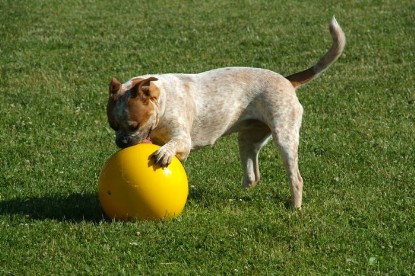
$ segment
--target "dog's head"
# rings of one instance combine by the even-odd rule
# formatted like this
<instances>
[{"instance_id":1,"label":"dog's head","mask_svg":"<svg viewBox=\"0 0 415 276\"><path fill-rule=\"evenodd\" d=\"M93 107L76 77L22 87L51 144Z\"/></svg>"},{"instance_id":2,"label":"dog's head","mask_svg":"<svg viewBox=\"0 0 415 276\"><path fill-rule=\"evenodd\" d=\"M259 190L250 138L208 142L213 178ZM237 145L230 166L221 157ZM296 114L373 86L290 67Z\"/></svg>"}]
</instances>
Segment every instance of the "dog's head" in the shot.
<instances>
[{"instance_id":1,"label":"dog's head","mask_svg":"<svg viewBox=\"0 0 415 276\"><path fill-rule=\"evenodd\" d=\"M151 77L146 79L140 78L134 79L124 85L114 78L112 80L109 87L109 97L107 105L107 116L110 127L116 131L116 143L118 147L123 148L137 144L149 138L152 130L158 124L158 99L160 95L160 91L153 81L157 81L157 78Z\"/></svg>"}]
</instances>

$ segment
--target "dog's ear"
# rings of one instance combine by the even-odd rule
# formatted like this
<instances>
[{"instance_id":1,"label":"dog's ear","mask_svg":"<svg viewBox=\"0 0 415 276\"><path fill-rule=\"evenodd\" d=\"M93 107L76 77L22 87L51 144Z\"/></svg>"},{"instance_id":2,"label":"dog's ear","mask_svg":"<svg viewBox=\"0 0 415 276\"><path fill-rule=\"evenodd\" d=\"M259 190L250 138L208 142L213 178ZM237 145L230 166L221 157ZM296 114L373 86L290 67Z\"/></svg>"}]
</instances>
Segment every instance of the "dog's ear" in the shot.
<instances>
[{"instance_id":1,"label":"dog's ear","mask_svg":"<svg viewBox=\"0 0 415 276\"><path fill-rule=\"evenodd\" d=\"M140 90L143 94L146 97L151 99L158 98L159 94L159 90L156 85L153 84L152 81L157 81L158 79L154 77L151 77L147 79L140 84Z\"/></svg>"},{"instance_id":2,"label":"dog's ear","mask_svg":"<svg viewBox=\"0 0 415 276\"><path fill-rule=\"evenodd\" d=\"M156 85L153 84L152 81L157 81L158 79L154 77L150 77L150 78L140 80L140 81L135 84L131 90L131 94L133 98L139 96L145 101L149 100L150 99L154 99L159 97L159 90Z\"/></svg>"},{"instance_id":3,"label":"dog's ear","mask_svg":"<svg viewBox=\"0 0 415 276\"><path fill-rule=\"evenodd\" d=\"M122 85L116 78L112 78L112 79L109 86L109 93L112 97L112 95L116 95L119 90L120 90Z\"/></svg>"}]
</instances>

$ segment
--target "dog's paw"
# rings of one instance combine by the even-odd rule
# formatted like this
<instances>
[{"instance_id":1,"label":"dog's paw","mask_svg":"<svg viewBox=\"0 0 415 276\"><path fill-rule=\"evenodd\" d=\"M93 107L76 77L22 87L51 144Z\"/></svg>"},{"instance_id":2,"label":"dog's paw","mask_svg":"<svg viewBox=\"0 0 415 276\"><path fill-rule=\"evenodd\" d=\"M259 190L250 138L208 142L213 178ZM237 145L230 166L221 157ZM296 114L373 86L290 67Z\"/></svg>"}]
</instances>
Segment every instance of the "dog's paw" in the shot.
<instances>
[{"instance_id":1,"label":"dog's paw","mask_svg":"<svg viewBox=\"0 0 415 276\"><path fill-rule=\"evenodd\" d=\"M153 159L155 163L163 167L167 167L172 161L172 160L175 155L175 151L171 149L165 145L166 146L163 146L152 155L152 159Z\"/></svg>"}]
</instances>

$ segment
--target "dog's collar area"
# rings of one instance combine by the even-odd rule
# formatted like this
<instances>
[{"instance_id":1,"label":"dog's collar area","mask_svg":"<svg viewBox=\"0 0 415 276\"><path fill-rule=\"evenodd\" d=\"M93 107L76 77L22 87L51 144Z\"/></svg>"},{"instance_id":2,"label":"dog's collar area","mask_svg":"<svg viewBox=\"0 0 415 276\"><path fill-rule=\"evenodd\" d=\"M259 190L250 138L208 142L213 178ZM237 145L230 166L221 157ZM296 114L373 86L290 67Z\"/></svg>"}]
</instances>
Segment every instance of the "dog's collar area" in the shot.
<instances>
[{"instance_id":1,"label":"dog's collar area","mask_svg":"<svg viewBox=\"0 0 415 276\"><path fill-rule=\"evenodd\" d=\"M155 107L155 121L153 125L154 126L151 126L148 132L146 138L142 141L145 143L152 143L151 138L151 133L154 128L156 128L160 120L159 109L159 103L157 99L152 99L151 102Z\"/></svg>"},{"instance_id":2,"label":"dog's collar area","mask_svg":"<svg viewBox=\"0 0 415 276\"><path fill-rule=\"evenodd\" d=\"M150 133L152 129L156 128L160 120L160 116L159 111L160 106L158 101L157 99L154 99L150 101L155 105L155 111L156 119L154 124L150 130Z\"/></svg>"}]
</instances>

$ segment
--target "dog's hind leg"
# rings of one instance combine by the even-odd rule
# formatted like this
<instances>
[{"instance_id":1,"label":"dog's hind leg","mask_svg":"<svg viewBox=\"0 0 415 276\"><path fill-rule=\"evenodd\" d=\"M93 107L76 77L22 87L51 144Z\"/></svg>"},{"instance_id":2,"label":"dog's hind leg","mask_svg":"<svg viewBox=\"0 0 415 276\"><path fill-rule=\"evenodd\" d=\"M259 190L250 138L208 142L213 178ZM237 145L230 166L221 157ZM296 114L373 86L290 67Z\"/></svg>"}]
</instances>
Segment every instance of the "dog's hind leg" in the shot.
<instances>
[{"instance_id":1,"label":"dog's hind leg","mask_svg":"<svg viewBox=\"0 0 415 276\"><path fill-rule=\"evenodd\" d=\"M294 105L291 111L284 117L280 116L276 121L274 126L272 129L273 138L275 143L278 147L281 154L290 183L291 199L292 207L300 209L302 204L303 181L298 166L298 157L299 135L303 110L299 102L298 105Z\"/></svg>"},{"instance_id":2,"label":"dog's hind leg","mask_svg":"<svg viewBox=\"0 0 415 276\"><path fill-rule=\"evenodd\" d=\"M242 183L244 187L253 187L259 182L260 178L259 166L258 161L258 157L260 149L266 144L271 137L271 133L270 129L264 123L259 123L252 126L239 131L238 137L240 156L244 172L243 183Z\"/></svg>"}]
</instances>

